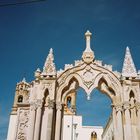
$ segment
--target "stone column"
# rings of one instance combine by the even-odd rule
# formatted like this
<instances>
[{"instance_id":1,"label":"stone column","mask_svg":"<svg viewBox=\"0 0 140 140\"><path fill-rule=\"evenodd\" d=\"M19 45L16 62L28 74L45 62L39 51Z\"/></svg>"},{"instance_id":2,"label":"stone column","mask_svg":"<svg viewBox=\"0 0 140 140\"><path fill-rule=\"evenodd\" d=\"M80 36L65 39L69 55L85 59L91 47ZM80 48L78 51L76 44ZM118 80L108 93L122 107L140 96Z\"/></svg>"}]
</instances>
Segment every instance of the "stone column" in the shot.
<instances>
[{"instance_id":1,"label":"stone column","mask_svg":"<svg viewBox=\"0 0 140 140\"><path fill-rule=\"evenodd\" d=\"M43 139L44 140L52 140L51 135L52 137L52 133L53 121L53 114L54 110L53 112L54 106L54 100L49 100L48 102L48 106L46 107L46 111L45 112L47 116L45 117L47 117L46 124L45 135Z\"/></svg>"},{"instance_id":2,"label":"stone column","mask_svg":"<svg viewBox=\"0 0 140 140\"><path fill-rule=\"evenodd\" d=\"M118 140L117 133L117 125L116 114L116 110L114 105L112 105L112 109L113 123L113 128L114 136L114 140Z\"/></svg>"},{"instance_id":3,"label":"stone column","mask_svg":"<svg viewBox=\"0 0 140 140\"><path fill-rule=\"evenodd\" d=\"M62 104L60 102L56 104L56 110L57 108L56 117L56 121L55 134L55 140L60 140L61 136L61 126L62 112Z\"/></svg>"},{"instance_id":4,"label":"stone column","mask_svg":"<svg viewBox=\"0 0 140 140\"><path fill-rule=\"evenodd\" d=\"M42 100L40 99L38 99L36 103L37 108L36 113L36 117L35 126L34 139L35 140L39 140L40 138L39 139L40 133L40 129L41 121L42 107Z\"/></svg>"},{"instance_id":5,"label":"stone column","mask_svg":"<svg viewBox=\"0 0 140 140\"><path fill-rule=\"evenodd\" d=\"M34 140L34 130L35 124L34 126L35 122L36 109L36 105L35 102L32 102L30 105L30 112L29 119L29 123L28 136L27 135L28 139L29 140Z\"/></svg>"},{"instance_id":6,"label":"stone column","mask_svg":"<svg viewBox=\"0 0 140 140\"><path fill-rule=\"evenodd\" d=\"M139 140L140 138L140 103L138 102L136 102L137 116L137 136Z\"/></svg>"},{"instance_id":7,"label":"stone column","mask_svg":"<svg viewBox=\"0 0 140 140\"><path fill-rule=\"evenodd\" d=\"M131 128L131 124L130 111L130 103L129 102L125 102L124 105L124 115L125 121L124 128L124 132L125 138L124 136L125 140L132 140L133 138L132 137Z\"/></svg>"},{"instance_id":8,"label":"stone column","mask_svg":"<svg viewBox=\"0 0 140 140\"><path fill-rule=\"evenodd\" d=\"M132 96L130 100L131 108L130 107L131 115L131 123L132 135L133 139L138 140L137 133L137 128L136 115L136 109L135 100Z\"/></svg>"},{"instance_id":9,"label":"stone column","mask_svg":"<svg viewBox=\"0 0 140 140\"><path fill-rule=\"evenodd\" d=\"M123 140L123 128L122 115L122 105L120 104L116 106L116 111L117 125L117 139L119 140Z\"/></svg>"}]
</instances>

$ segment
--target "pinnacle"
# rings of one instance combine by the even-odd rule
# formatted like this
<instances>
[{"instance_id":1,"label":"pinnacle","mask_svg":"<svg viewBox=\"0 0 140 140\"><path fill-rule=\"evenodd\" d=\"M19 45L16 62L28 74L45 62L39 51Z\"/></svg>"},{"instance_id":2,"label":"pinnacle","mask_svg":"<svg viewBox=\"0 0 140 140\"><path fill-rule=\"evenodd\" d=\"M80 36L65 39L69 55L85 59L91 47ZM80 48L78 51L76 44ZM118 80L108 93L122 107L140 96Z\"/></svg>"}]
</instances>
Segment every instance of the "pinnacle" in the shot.
<instances>
[{"instance_id":1,"label":"pinnacle","mask_svg":"<svg viewBox=\"0 0 140 140\"><path fill-rule=\"evenodd\" d=\"M136 77L137 75L136 68L133 61L130 51L129 47L127 45L126 50L125 59L124 60L122 72L122 76L127 77Z\"/></svg>"},{"instance_id":2,"label":"pinnacle","mask_svg":"<svg viewBox=\"0 0 140 140\"><path fill-rule=\"evenodd\" d=\"M56 71L54 62L52 61L54 61L53 50L52 48L51 48L48 55L46 59L46 61L44 65L43 72L47 74L48 75L55 75Z\"/></svg>"}]
</instances>

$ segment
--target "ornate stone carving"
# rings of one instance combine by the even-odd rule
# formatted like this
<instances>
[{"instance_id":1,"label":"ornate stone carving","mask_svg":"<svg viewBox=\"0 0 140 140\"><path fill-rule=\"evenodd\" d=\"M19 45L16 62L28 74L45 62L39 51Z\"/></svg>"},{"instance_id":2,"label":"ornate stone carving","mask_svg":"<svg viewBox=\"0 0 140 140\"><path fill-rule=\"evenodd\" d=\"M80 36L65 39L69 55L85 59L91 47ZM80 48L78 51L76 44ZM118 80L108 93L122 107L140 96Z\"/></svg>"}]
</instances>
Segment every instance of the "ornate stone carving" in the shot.
<instances>
[{"instance_id":1,"label":"ornate stone carving","mask_svg":"<svg viewBox=\"0 0 140 140\"><path fill-rule=\"evenodd\" d=\"M122 111L123 107L122 109L122 104L119 104L115 105L116 112L121 111Z\"/></svg>"},{"instance_id":2,"label":"ornate stone carving","mask_svg":"<svg viewBox=\"0 0 140 140\"><path fill-rule=\"evenodd\" d=\"M56 105L56 109L58 110L62 110L62 103L61 102L57 102Z\"/></svg>"},{"instance_id":3,"label":"ornate stone carving","mask_svg":"<svg viewBox=\"0 0 140 140\"><path fill-rule=\"evenodd\" d=\"M130 102L128 101L129 102L124 102L123 105L124 110L126 110L130 109Z\"/></svg>"},{"instance_id":4,"label":"ornate stone carving","mask_svg":"<svg viewBox=\"0 0 140 140\"><path fill-rule=\"evenodd\" d=\"M15 139L20 140L27 140L27 132L29 117L29 110L20 110L19 112L18 127L17 138Z\"/></svg>"},{"instance_id":5,"label":"ornate stone carving","mask_svg":"<svg viewBox=\"0 0 140 140\"><path fill-rule=\"evenodd\" d=\"M48 99L48 107L49 109L53 109L54 107L54 100L52 100Z\"/></svg>"},{"instance_id":6,"label":"ornate stone carving","mask_svg":"<svg viewBox=\"0 0 140 140\"><path fill-rule=\"evenodd\" d=\"M37 100L30 102L30 107L31 111L38 109L36 108L41 108L42 106L42 100L41 99L37 99Z\"/></svg>"},{"instance_id":7,"label":"ornate stone carving","mask_svg":"<svg viewBox=\"0 0 140 140\"><path fill-rule=\"evenodd\" d=\"M94 79L93 80L94 74L90 71L85 71L87 72L83 73L83 80L85 85L89 88L92 84Z\"/></svg>"}]
</instances>

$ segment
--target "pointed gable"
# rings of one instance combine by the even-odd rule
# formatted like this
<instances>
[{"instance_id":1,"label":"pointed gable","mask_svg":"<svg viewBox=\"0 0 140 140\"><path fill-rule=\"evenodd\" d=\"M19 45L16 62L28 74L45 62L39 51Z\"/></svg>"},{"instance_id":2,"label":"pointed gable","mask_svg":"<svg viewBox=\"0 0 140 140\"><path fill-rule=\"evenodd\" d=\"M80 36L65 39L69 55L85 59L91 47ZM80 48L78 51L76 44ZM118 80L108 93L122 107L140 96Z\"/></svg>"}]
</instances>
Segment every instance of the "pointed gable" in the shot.
<instances>
[{"instance_id":1,"label":"pointed gable","mask_svg":"<svg viewBox=\"0 0 140 140\"><path fill-rule=\"evenodd\" d=\"M124 60L122 72L122 76L127 77L136 77L137 76L137 72L135 67L130 51L128 46L126 49L125 59Z\"/></svg>"}]
</instances>

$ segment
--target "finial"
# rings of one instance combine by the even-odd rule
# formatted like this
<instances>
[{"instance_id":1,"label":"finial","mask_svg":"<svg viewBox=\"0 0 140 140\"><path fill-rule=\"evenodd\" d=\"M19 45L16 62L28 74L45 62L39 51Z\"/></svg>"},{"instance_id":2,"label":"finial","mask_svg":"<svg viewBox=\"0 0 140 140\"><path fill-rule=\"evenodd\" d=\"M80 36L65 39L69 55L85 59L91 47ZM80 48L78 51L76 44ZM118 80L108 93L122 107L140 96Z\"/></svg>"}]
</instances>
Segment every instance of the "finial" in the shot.
<instances>
[{"instance_id":1,"label":"finial","mask_svg":"<svg viewBox=\"0 0 140 140\"><path fill-rule=\"evenodd\" d=\"M25 84L26 80L24 76L22 82L24 82Z\"/></svg>"},{"instance_id":2,"label":"finial","mask_svg":"<svg viewBox=\"0 0 140 140\"><path fill-rule=\"evenodd\" d=\"M84 52L83 53L82 58L84 62L88 64L92 62L93 62L95 55L94 57L94 53L91 49L90 45L90 41L92 33L88 30L87 31L85 34L86 40L86 48Z\"/></svg>"},{"instance_id":3,"label":"finial","mask_svg":"<svg viewBox=\"0 0 140 140\"><path fill-rule=\"evenodd\" d=\"M56 70L55 65L53 61L54 61L53 49L51 48L47 57L46 61L44 65L43 71L44 75L46 72L46 75L51 75L49 76L53 75L56 75Z\"/></svg>"},{"instance_id":4,"label":"finial","mask_svg":"<svg viewBox=\"0 0 140 140\"><path fill-rule=\"evenodd\" d=\"M34 74L36 78L39 78L41 74L41 71L38 67Z\"/></svg>"},{"instance_id":5,"label":"finial","mask_svg":"<svg viewBox=\"0 0 140 140\"><path fill-rule=\"evenodd\" d=\"M49 54L53 54L53 50L54 49L50 48Z\"/></svg>"},{"instance_id":6,"label":"finial","mask_svg":"<svg viewBox=\"0 0 140 140\"><path fill-rule=\"evenodd\" d=\"M36 72L41 72L40 68L37 68Z\"/></svg>"},{"instance_id":7,"label":"finial","mask_svg":"<svg viewBox=\"0 0 140 140\"><path fill-rule=\"evenodd\" d=\"M126 50L125 59L124 60L122 72L122 76L127 77L136 77L137 75L136 68L133 61L130 51L129 47L127 45Z\"/></svg>"}]
</instances>

